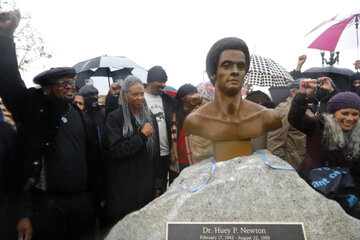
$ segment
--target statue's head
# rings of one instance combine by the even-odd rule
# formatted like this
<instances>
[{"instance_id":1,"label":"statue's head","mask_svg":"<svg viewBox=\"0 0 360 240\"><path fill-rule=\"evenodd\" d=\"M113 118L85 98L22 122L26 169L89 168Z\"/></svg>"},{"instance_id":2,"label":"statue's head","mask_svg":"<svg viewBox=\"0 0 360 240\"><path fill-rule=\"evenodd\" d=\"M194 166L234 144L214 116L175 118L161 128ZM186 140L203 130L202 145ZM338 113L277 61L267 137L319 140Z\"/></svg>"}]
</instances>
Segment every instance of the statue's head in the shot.
<instances>
[{"instance_id":1,"label":"statue's head","mask_svg":"<svg viewBox=\"0 0 360 240\"><path fill-rule=\"evenodd\" d=\"M250 63L250 56L248 48L245 42L241 39L234 37L227 37L229 38L224 38L219 40L215 43L213 45L210 49L207 55L206 62L206 70L209 78L213 85L215 85L216 78L216 74L218 69L219 59L222 52L226 50L238 50L242 52L244 54L245 58L245 73L247 73L249 69Z\"/></svg>"}]
</instances>

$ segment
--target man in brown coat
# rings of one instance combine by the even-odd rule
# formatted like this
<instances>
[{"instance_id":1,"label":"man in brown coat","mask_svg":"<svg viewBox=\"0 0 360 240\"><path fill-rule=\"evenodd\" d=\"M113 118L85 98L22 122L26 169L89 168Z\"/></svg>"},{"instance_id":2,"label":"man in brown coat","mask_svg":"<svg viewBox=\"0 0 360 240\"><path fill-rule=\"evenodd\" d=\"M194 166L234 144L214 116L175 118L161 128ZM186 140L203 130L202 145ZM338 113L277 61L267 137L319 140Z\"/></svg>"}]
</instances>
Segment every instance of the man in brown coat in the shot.
<instances>
[{"instance_id":1,"label":"man in brown coat","mask_svg":"<svg viewBox=\"0 0 360 240\"><path fill-rule=\"evenodd\" d=\"M275 109L275 111L279 112L282 123L282 127L274 131L268 132L267 137L267 149L273 154L287 161L290 165L296 169L304 159L306 151L306 135L293 127L289 124L288 119L288 115L292 100L299 91L299 86L301 79L297 79L290 86L290 92L291 96L287 98L285 102L280 103ZM313 116L313 114L308 108L307 113L309 116Z\"/></svg>"}]
</instances>

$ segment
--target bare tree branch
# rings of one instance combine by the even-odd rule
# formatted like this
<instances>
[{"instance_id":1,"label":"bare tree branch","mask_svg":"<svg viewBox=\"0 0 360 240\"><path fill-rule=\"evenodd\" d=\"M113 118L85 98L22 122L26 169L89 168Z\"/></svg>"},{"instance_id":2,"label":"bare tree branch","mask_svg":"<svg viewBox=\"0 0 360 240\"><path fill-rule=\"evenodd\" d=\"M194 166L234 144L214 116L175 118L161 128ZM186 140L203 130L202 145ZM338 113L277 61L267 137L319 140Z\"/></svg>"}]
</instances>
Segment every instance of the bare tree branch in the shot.
<instances>
[{"instance_id":1,"label":"bare tree branch","mask_svg":"<svg viewBox=\"0 0 360 240\"><path fill-rule=\"evenodd\" d=\"M45 43L40 33L31 27L31 15L22 11L20 24L16 31L14 35L14 40L16 44L16 49L18 60L18 66L21 71L26 71L31 64L41 58L50 58L53 56L49 53ZM0 12L4 9L17 9L16 3L12 0L0 0Z\"/></svg>"}]
</instances>

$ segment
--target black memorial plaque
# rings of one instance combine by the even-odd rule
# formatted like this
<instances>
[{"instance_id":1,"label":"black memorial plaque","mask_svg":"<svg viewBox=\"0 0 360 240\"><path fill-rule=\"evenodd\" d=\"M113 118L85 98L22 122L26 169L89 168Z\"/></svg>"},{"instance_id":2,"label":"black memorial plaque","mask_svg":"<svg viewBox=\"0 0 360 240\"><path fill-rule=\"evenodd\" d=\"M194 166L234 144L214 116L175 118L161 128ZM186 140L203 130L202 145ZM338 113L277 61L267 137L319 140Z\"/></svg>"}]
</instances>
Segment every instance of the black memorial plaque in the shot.
<instances>
[{"instance_id":1,"label":"black memorial plaque","mask_svg":"<svg viewBox=\"0 0 360 240\"><path fill-rule=\"evenodd\" d=\"M306 240L306 237L303 223L267 223L227 223L217 222L213 223L191 222L187 223L183 222L168 222L166 230L166 240Z\"/></svg>"}]
</instances>

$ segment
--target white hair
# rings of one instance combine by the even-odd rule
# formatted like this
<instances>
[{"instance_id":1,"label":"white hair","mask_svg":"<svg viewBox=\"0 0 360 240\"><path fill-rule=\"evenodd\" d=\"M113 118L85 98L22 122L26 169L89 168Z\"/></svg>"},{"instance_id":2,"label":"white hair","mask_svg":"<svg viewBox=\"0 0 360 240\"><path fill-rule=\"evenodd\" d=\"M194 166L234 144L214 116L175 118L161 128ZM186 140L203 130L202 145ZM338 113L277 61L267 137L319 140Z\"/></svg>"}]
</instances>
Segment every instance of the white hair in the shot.
<instances>
[{"instance_id":1,"label":"white hair","mask_svg":"<svg viewBox=\"0 0 360 240\"><path fill-rule=\"evenodd\" d=\"M125 95L129 92L130 88L135 85L139 85L143 87L142 81L138 78L130 74L125 80L120 93L120 106L122 109L124 121L123 126L123 136L126 137L133 135L134 130L131 121L131 113L129 109L129 106L126 100ZM151 112L144 104L140 107L139 114L139 118L134 120L139 124L141 128L146 124L144 123L149 123L154 126L155 123L152 120ZM156 144L155 134L153 134L147 138L146 146L149 153L151 157L154 157L155 152Z\"/></svg>"}]
</instances>

